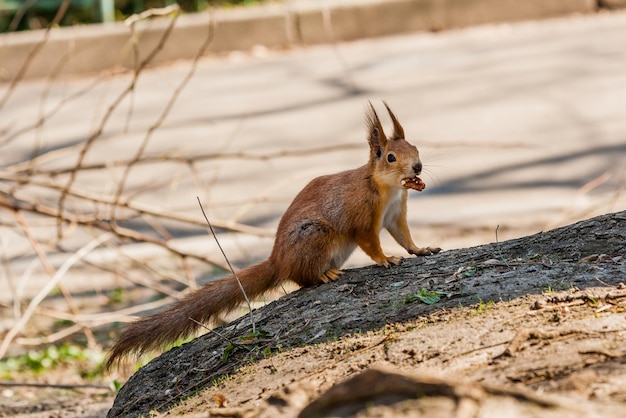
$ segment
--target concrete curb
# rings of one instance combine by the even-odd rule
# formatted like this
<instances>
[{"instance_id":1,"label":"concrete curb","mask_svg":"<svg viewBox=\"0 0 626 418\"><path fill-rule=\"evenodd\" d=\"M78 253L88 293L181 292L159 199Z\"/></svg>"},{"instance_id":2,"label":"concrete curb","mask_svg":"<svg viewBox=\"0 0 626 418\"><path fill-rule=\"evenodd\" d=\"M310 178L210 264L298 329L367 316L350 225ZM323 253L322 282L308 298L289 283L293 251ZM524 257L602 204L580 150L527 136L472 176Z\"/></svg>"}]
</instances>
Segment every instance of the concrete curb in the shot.
<instances>
[{"instance_id":1,"label":"concrete curb","mask_svg":"<svg viewBox=\"0 0 626 418\"><path fill-rule=\"evenodd\" d=\"M495 22L506 22L554 17L574 13L593 13L599 8L597 0L562 0L556 1L530 0L334 0L325 2L301 0L253 7L217 10L212 13L215 29L215 35L207 53L241 50L248 50L256 45L278 48L341 41L419 31L434 31ZM65 75L91 73L118 68L133 68L132 37L128 26L121 23L55 29L50 32L49 39L34 56L23 75L24 78L39 78L61 73ZM209 13L181 15L161 50L150 63L156 64L195 57L212 24ZM15 78L31 53L45 39L43 30L0 35L0 82L7 82ZM163 18L137 23L136 38L140 59L145 58L158 44L171 19Z\"/></svg>"}]
</instances>

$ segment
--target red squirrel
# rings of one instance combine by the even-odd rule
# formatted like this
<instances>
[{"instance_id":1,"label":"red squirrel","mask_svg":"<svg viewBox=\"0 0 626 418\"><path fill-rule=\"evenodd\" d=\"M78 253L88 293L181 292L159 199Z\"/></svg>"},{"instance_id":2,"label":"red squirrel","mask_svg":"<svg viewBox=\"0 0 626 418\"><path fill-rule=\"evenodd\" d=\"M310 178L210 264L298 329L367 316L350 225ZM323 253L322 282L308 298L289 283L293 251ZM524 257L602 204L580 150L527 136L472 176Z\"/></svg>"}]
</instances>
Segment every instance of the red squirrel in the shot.
<instances>
[{"instance_id":1,"label":"red squirrel","mask_svg":"<svg viewBox=\"0 0 626 418\"><path fill-rule=\"evenodd\" d=\"M441 249L429 247L419 248L412 240L407 222L407 189L422 190L425 186L419 177L422 167L418 149L405 140L404 130L386 102L384 103L393 123L393 134L386 138L377 113L370 102L366 117L370 151L368 163L358 168L315 178L297 195L280 220L271 254L267 260L241 270L237 275L249 299L255 298L289 280L304 288L335 280L341 275L340 268L353 251L358 246L378 264L387 268L400 263L400 258L383 254L378 233L383 227L410 254L423 256L438 253ZM233 275L208 283L175 303L165 310L131 323L121 334L108 354L106 367L110 368L130 354L140 355L147 351L158 349L196 332L202 323L214 322L219 315L232 310L244 301L244 296Z\"/></svg>"}]
</instances>

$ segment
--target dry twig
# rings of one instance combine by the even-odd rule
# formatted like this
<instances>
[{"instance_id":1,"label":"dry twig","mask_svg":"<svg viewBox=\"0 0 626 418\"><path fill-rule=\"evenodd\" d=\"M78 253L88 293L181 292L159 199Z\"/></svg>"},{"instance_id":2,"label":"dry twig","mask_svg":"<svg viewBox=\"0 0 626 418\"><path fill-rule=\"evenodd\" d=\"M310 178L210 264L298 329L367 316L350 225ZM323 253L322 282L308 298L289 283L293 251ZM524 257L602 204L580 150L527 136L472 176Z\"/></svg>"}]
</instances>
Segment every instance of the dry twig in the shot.
<instances>
[{"instance_id":1,"label":"dry twig","mask_svg":"<svg viewBox=\"0 0 626 418\"><path fill-rule=\"evenodd\" d=\"M52 28L58 25L58 24L65 14L70 4L70 0L63 0L53 19L45 30L42 40L33 47L16 76L11 82L2 99L0 99L0 111L4 106L10 97L18 84L23 78L31 64L32 61L47 42Z\"/></svg>"}]
</instances>

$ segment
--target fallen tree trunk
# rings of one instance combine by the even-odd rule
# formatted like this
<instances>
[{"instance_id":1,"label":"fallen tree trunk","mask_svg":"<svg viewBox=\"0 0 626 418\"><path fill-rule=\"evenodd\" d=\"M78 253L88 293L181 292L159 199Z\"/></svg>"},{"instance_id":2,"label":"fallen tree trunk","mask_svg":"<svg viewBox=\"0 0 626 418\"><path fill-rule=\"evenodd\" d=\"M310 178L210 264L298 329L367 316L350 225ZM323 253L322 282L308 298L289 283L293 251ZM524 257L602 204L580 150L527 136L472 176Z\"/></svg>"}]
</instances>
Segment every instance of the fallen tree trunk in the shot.
<instances>
[{"instance_id":1,"label":"fallen tree trunk","mask_svg":"<svg viewBox=\"0 0 626 418\"><path fill-rule=\"evenodd\" d=\"M227 325L163 354L139 370L121 389L108 417L137 416L155 409L162 410L210 385L223 376L277 348L283 350L304 345L322 343L347 335L383 327L387 324L405 322L441 310L491 301L507 301L526 295L536 295L549 290L584 289L602 284L616 286L626 279L626 211L601 216L564 227L518 239L471 248L448 251L429 257L408 259L400 266L389 269L373 266L348 271L336 282L294 292L253 312L257 330L256 335L251 335L251 317L247 315Z\"/></svg>"}]
</instances>

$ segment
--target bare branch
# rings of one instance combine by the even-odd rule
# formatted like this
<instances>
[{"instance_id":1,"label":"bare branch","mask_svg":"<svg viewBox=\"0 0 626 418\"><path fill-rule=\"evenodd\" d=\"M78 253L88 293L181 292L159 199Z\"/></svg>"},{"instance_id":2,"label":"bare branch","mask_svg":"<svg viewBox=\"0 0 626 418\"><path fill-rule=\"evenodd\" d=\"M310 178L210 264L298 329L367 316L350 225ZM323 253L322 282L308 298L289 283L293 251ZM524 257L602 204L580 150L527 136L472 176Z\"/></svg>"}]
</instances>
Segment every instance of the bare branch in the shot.
<instances>
[{"instance_id":1,"label":"bare branch","mask_svg":"<svg viewBox=\"0 0 626 418\"><path fill-rule=\"evenodd\" d=\"M146 130L130 157L120 156L112 161L93 163L88 161L102 141L111 139L103 136L119 111L128 103L129 108L122 123L126 133L132 122L141 76L169 40L179 15L179 6L174 5L133 16L127 20L131 36L130 45L136 61L131 76L101 109L91 129L81 134L87 139L77 144L68 138L50 139L45 136L57 120L63 118L68 107L81 102L115 71L103 73L55 99L57 81L75 51L71 50L54 64L38 96L38 106L32 120L7 120L0 129L0 147L5 146L8 155L25 155L28 160L6 165L0 171L0 213L4 209L12 215L0 219L2 254L0 261L3 269L0 275L7 278L13 302L7 309L12 312L16 322L0 342L0 358L6 356L12 344L31 345L50 344L84 332L91 346L96 343L93 327L131 321L140 312L162 306L182 297L195 287L198 266L207 271L232 269L229 261L215 261L207 258L202 248L189 249L182 246L173 232L177 227L192 231L206 226L202 219L184 209L142 203L143 194L177 190L179 179L190 175L200 188L208 189L213 183L205 181L198 162L229 159L268 161L276 158L304 156L319 152L338 151L360 147L356 144L292 151L278 151L261 155L245 152L203 152L189 156L178 152L150 153L153 139L176 105L181 93L195 74L199 61L206 53L214 37L215 23L212 14L208 15L206 36L185 73L174 88L160 113ZM143 287L166 297L160 300L115 311L96 313L75 301L78 294L63 277L70 271L79 268L109 276L135 287ZM135 32L135 23L141 19L166 15L170 16L155 46L150 46L146 56L140 58L140 34ZM153 164L157 167L163 162L173 163L177 176L131 185L133 170L140 165ZM31 65L48 40L50 26L41 41L33 49L0 102L0 112L9 101ZM211 226L238 233L263 237L273 237L273 231L228 220L212 220ZM26 337L23 329L33 321L34 316L48 323L53 319L72 321L69 326ZM111 171L111 175L100 191L83 186L82 175L91 170ZM54 287L64 295L63 306L52 309L45 303ZM48 276L43 286L29 293L34 279L39 280L40 265ZM24 154L18 140L32 139L34 146ZM85 256L99 246L105 260ZM64 1L55 18L58 23L67 7L68 0ZM147 245L147 253L142 245L122 246L128 241ZM16 233L17 246L6 238ZM178 291L177 282L189 286L183 291ZM16 273L12 271L18 264L22 270ZM85 243L85 236L97 238ZM103 306L94 309L112 309Z\"/></svg>"},{"instance_id":2,"label":"bare branch","mask_svg":"<svg viewBox=\"0 0 626 418\"><path fill-rule=\"evenodd\" d=\"M35 237L26 221L19 211L13 213L15 218L21 226L26 236L47 273L53 278L57 273L52 265L49 261L39 242ZM75 303L71 294L61 282L57 282L57 286L63 295L69 308L74 314L78 314L79 310L77 304ZM91 347L96 345L96 340L91 330L87 327L83 327L83 331Z\"/></svg>"},{"instance_id":3,"label":"bare branch","mask_svg":"<svg viewBox=\"0 0 626 418\"><path fill-rule=\"evenodd\" d=\"M59 213L57 208L53 208L39 203L20 200L0 191L0 205L15 210L24 210L39 214L46 215L65 223L83 225L97 228L107 232L112 232L120 238L129 239L134 241L150 243L165 249L177 256L184 258L191 258L224 269L229 268L223 263L210 260L208 258L198 255L184 252L173 247L169 242L163 241L130 229L117 226L114 231L109 222L105 222L94 216L89 216L72 214L65 212Z\"/></svg>"},{"instance_id":4,"label":"bare branch","mask_svg":"<svg viewBox=\"0 0 626 418\"><path fill-rule=\"evenodd\" d=\"M93 145L96 140L100 137L107 123L113 112L127 95L134 90L139 73L153 60L156 55L163 47L170 34L179 15L177 12L171 20L169 25L161 37L158 43L143 61L139 65L131 82L127 87L116 99L109 107L107 111L101 120L99 126L90 136L84 144L79 154L78 160L76 164L70 172L70 177L59 199L58 206L58 211L63 213L66 198L68 193L75 181L77 175L81 168L87 153ZM59 220L57 224L57 236L59 239L63 237L62 228L63 223Z\"/></svg>"},{"instance_id":5,"label":"bare branch","mask_svg":"<svg viewBox=\"0 0 626 418\"><path fill-rule=\"evenodd\" d=\"M118 167L125 167L131 163L135 165L144 164L153 164L167 161L188 164L214 160L227 160L231 159L257 161L269 161L280 158L299 157L306 157L317 154L346 151L356 149L363 149L363 144L347 143L330 146L315 147L299 150L282 150L270 153L261 154L242 152L197 153L192 157L171 152L143 156L139 159L127 160L120 160L103 163L92 163L81 166L81 171L92 170L99 170ZM49 152L32 160L34 162L40 164L70 155L75 151L75 146ZM74 168L66 168L44 169L38 168L33 170L33 174L41 174L55 176L71 173ZM7 168L13 173L20 173L29 169L30 165L26 163L20 163Z\"/></svg>"},{"instance_id":6,"label":"bare branch","mask_svg":"<svg viewBox=\"0 0 626 418\"><path fill-rule=\"evenodd\" d=\"M34 46L30 53L29 53L17 74L10 84L4 95L0 101L0 110L2 109L10 97L18 83L21 81L29 67L35 57L47 42L52 28L58 25L58 24L65 14L70 4L70 0L63 0L55 16L46 29L42 40Z\"/></svg>"},{"instance_id":7,"label":"bare branch","mask_svg":"<svg viewBox=\"0 0 626 418\"><path fill-rule=\"evenodd\" d=\"M181 82L175 90L172 96L166 105L162 113L155 123L148 129L144 138L133 159L126 165L120 181L118 187L115 197L115 202L112 207L111 214L111 223L115 226L115 212L122 195L128 176L133 167L142 156L154 131L155 131L162 125L176 101L179 95L192 77L197 67L198 60L203 56L213 39L214 33L213 20L210 19L207 35L202 45L197 52L189 70ZM151 9L145 12L147 16L151 16L157 12ZM136 20L130 22L132 28ZM178 6L176 3L176 10L178 10Z\"/></svg>"},{"instance_id":8,"label":"bare branch","mask_svg":"<svg viewBox=\"0 0 626 418\"><path fill-rule=\"evenodd\" d=\"M6 137L0 144L2 146L9 144L22 135L32 130L41 128L47 120L51 118L61 110L63 109L65 105L93 90L102 80L97 76L93 81L83 88L59 101L56 107L45 114L40 116L37 121L32 124L19 129ZM73 146L47 152L47 153L11 167L12 170L23 171L35 166L43 162L53 160L54 158L73 153L80 146ZM6 133L0 132L1 135Z\"/></svg>"}]
</instances>

